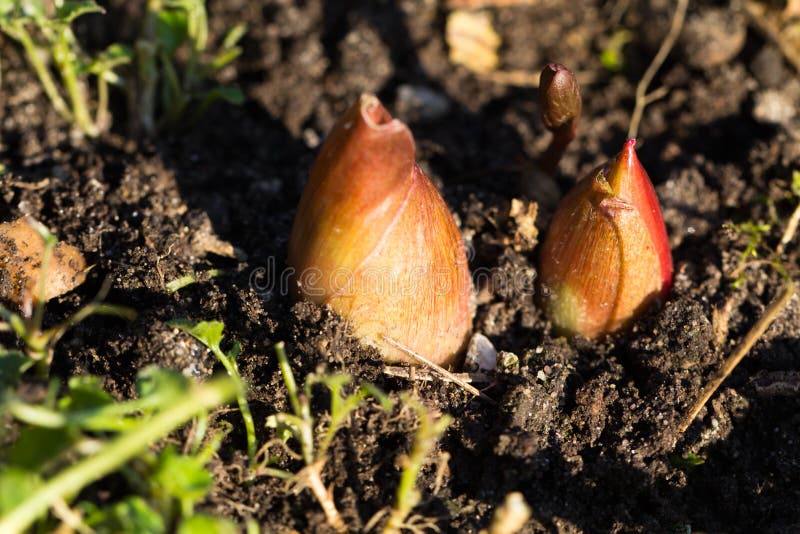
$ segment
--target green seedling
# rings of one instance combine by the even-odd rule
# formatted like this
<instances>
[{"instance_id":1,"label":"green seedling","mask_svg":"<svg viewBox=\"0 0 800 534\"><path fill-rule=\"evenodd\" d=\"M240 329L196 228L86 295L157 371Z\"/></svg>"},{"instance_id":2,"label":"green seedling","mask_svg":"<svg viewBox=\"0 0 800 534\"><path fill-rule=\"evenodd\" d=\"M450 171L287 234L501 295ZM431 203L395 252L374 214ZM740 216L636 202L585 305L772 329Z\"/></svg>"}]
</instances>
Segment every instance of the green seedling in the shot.
<instances>
[{"instance_id":1,"label":"green seedling","mask_svg":"<svg viewBox=\"0 0 800 534\"><path fill-rule=\"evenodd\" d=\"M220 276L224 275L226 271L219 269L210 269L199 273L194 273L181 276L166 283L165 287L168 293L174 293L181 289L196 283Z\"/></svg>"},{"instance_id":2,"label":"green seedling","mask_svg":"<svg viewBox=\"0 0 800 534\"><path fill-rule=\"evenodd\" d=\"M673 467L686 471L705 463L705 458L701 456L691 453L689 453L684 456L674 455L670 457L670 462Z\"/></svg>"},{"instance_id":3,"label":"green seedling","mask_svg":"<svg viewBox=\"0 0 800 534\"><path fill-rule=\"evenodd\" d=\"M322 507L328 522L338 532L348 531L345 523L337 509L331 492L325 486L322 479L322 471L327 460L327 453L335 435L343 427L351 413L369 396L374 397L385 410L391 408L392 403L384 393L370 383L364 383L353 394L345 396L342 389L352 380L349 375L308 375L302 390L298 388L285 351L284 342L274 345L280 368L288 394L292 413L280 413L269 416L266 426L276 429L279 437L266 443L258 453L266 459L257 467L256 474L272 476L291 481L296 494L306 488L310 489ZM311 412L312 389L318 384L326 387L330 395L330 415L327 427L323 431ZM276 459L269 455L269 449L276 444L281 445L292 458L303 462L305 467L296 473L269 466ZM285 442L292 437L299 446L299 452L292 449Z\"/></svg>"},{"instance_id":4,"label":"green seedling","mask_svg":"<svg viewBox=\"0 0 800 534\"><path fill-rule=\"evenodd\" d=\"M41 404L32 404L11 395L3 399L2 409L24 425L17 440L6 453L0 463L0 532L17 533L40 521L40 531L52 531L53 518L46 514L52 506L59 519L64 519L64 509L74 521L77 515L67 505L86 486L121 468L133 459L143 455L148 447L188 421L226 403L235 396L238 386L231 378L218 378L204 384L193 383L178 372L151 368L143 370L137 381L138 399L118 403L101 388L96 377L72 377L67 394L56 400L57 383ZM197 494L186 489L185 481L190 486L200 478L198 464L205 462L218 444L218 440L203 450L194 461L175 460L171 452L162 453L156 465L162 474L153 480L170 479L170 486L158 486L172 499L178 499L184 509L198 500ZM119 509L107 513L137 521L130 524L155 526L155 529L137 529L125 531L158 532L159 519L149 512L147 503L132 498L117 504Z\"/></svg>"},{"instance_id":5,"label":"green seedling","mask_svg":"<svg viewBox=\"0 0 800 534\"><path fill-rule=\"evenodd\" d=\"M110 127L110 118L108 112L108 84L123 85L123 81L116 73L117 68L131 61L133 55L131 49L116 43L92 57L82 49L75 36L71 26L75 19L89 13L102 13L103 9L92 0L55 0L51 2L44 0L0 0L0 30L21 45L46 94L57 113L65 120L75 126L88 136L95 137ZM97 102L91 105L88 87L90 75L96 79Z\"/></svg>"},{"instance_id":6,"label":"green seedling","mask_svg":"<svg viewBox=\"0 0 800 534\"><path fill-rule=\"evenodd\" d=\"M247 386L241 376L236 361L241 351L241 346L238 341L234 340L230 349L226 354L220 347L223 337L224 323L217 321L203 321L196 324L181 320L176 320L168 323L172 326L190 334L208 348L220 362L237 385L237 402L244 421L247 439L247 448L251 463L255 461L257 444L254 423L247 398Z\"/></svg>"},{"instance_id":7,"label":"green seedling","mask_svg":"<svg viewBox=\"0 0 800 534\"><path fill-rule=\"evenodd\" d=\"M245 32L245 26L240 24L231 29L224 38L219 48L213 51L208 50L208 30L207 15L204 0L148 0L144 22L140 36L136 43L137 71L139 85L135 99L139 125L147 134L152 135L160 128L177 126L183 119L194 120L206 110L211 103L220 99L240 106L244 99L240 88L213 84L209 81L219 71L233 62L242 53L238 44ZM186 56L185 62L178 59L182 56Z\"/></svg>"},{"instance_id":8,"label":"green seedling","mask_svg":"<svg viewBox=\"0 0 800 534\"><path fill-rule=\"evenodd\" d=\"M415 484L420 472L434 448L438 440L452 421L451 417L447 415L442 415L437 418L419 399L410 394L404 394L402 398L404 405L409 407L416 412L419 423L410 454L402 460L403 468L393 507L389 512L389 516L382 532L386 534L398 534L404 530L417 531L423 531L422 526L430 526L429 520L421 516L410 516L412 510L420 503L421 495Z\"/></svg>"},{"instance_id":9,"label":"green seedling","mask_svg":"<svg viewBox=\"0 0 800 534\"><path fill-rule=\"evenodd\" d=\"M232 427L228 426L213 433L205 446L191 454L180 454L174 445L169 445L157 453L146 452L121 470L133 487L138 488L143 495L129 495L112 505L101 508L91 503L81 503L80 509L85 517L85 524L96 532L168 532L167 525L180 525L177 532L237 532L236 525L229 521L196 513L195 507L213 487L213 478L206 466ZM210 530L201 530L204 526Z\"/></svg>"},{"instance_id":10,"label":"green seedling","mask_svg":"<svg viewBox=\"0 0 800 534\"><path fill-rule=\"evenodd\" d=\"M746 245L740 256L738 264L734 271L735 279L733 287L739 288L745 280L744 269L755 264L767 264L773 267L787 280L788 274L782 260L782 256L785 248L795 238L800 220L800 171L796 170L792 172L788 196L797 202L795 207L785 224L781 238L775 249L765 244L765 239L772 228L772 224L750 220L737 224L727 224L726 228L740 235L744 235L747 239ZM773 211L773 224L783 223L774 211L774 206L769 205ZM769 259L759 260L760 256L768 257Z\"/></svg>"},{"instance_id":11,"label":"green seedling","mask_svg":"<svg viewBox=\"0 0 800 534\"><path fill-rule=\"evenodd\" d=\"M738 265L734 272L739 273L732 285L735 289L743 285L745 279L744 268L754 259L759 257L759 250L763 243L765 235L767 235L771 228L770 224L752 221L746 221L738 224L728 224L727 228L739 234L747 236L747 243L744 249L740 255Z\"/></svg>"},{"instance_id":12,"label":"green seedling","mask_svg":"<svg viewBox=\"0 0 800 534\"><path fill-rule=\"evenodd\" d=\"M761 260L752 259L747 261L749 257L756 256L765 234L770 226L749 221L732 227L749 234L749 241L738 266L731 275L735 278L734 287L738 287L744 279L743 270L754 265L770 267L783 278L782 289L766 307L763 313L753 325L733 351L722 363L720 368L710 379L700 391L697 397L680 423L678 430L681 434L686 431L708 401L766 331L795 295L797 287L792 277L796 274L796 266L791 263L784 264L783 249L794 237L800 218L800 202L785 226L781 240L775 249L765 246L768 258ZM800 186L800 177L795 173L792 180L793 193L797 194L794 185Z\"/></svg>"},{"instance_id":13,"label":"green seedling","mask_svg":"<svg viewBox=\"0 0 800 534\"><path fill-rule=\"evenodd\" d=\"M624 67L624 57L623 50L625 46L633 40L633 35L629 30L622 29L617 31L610 37L606 46L601 52L600 57L601 65L607 70L614 72L621 71Z\"/></svg>"},{"instance_id":14,"label":"green seedling","mask_svg":"<svg viewBox=\"0 0 800 534\"><path fill-rule=\"evenodd\" d=\"M35 302L33 312L30 317L16 313L0 305L0 331L12 331L22 343L27 360L22 362L17 358L12 360L21 363L16 372L21 373L36 364L40 376L45 376L51 364L56 344L68 330L92 315L109 315L131 320L136 317L136 312L129 308L103 302L110 288L109 280L105 281L94 300L63 321L49 328L43 327L46 282L50 263L57 241L54 235L43 225L37 223L35 227L45 242L40 272L39 297ZM0 360L3 366L8 365L12 361L0 350Z\"/></svg>"}]
</instances>

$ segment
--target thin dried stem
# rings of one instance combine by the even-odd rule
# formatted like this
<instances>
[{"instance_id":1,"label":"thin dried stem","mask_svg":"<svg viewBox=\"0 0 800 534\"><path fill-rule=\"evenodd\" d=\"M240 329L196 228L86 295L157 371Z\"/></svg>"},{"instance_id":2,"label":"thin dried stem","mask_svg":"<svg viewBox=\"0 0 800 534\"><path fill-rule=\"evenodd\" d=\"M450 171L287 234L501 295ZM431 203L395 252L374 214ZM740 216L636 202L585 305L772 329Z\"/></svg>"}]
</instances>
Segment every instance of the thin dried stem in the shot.
<instances>
[{"instance_id":1,"label":"thin dried stem","mask_svg":"<svg viewBox=\"0 0 800 534\"><path fill-rule=\"evenodd\" d=\"M470 393L483 399L493 404L496 404L494 400L489 397L476 388L465 381L454 373L448 371L409 348L395 340L385 335L380 336L390 345L402 351L416 362L427 367L443 378L447 380L455 383Z\"/></svg>"},{"instance_id":2,"label":"thin dried stem","mask_svg":"<svg viewBox=\"0 0 800 534\"><path fill-rule=\"evenodd\" d=\"M669 31L662 42L661 46L636 87L635 105L632 115L627 137L629 138L635 138L638 132L638 128L641 121L643 112L648 103L648 97L647 90L655 75L662 65L675 43L682 29L688 7L689 0L678 0L676 10L673 17L671 26Z\"/></svg>"},{"instance_id":3,"label":"thin dried stem","mask_svg":"<svg viewBox=\"0 0 800 534\"><path fill-rule=\"evenodd\" d=\"M785 285L782 291L769 305L763 314L750 330L737 348L725 361L720 369L706 385L679 427L679 432L683 433L689 427L703 407L724 381L747 354L753 346L757 342L787 304L796 291L796 287L792 280L787 278Z\"/></svg>"},{"instance_id":4,"label":"thin dried stem","mask_svg":"<svg viewBox=\"0 0 800 534\"><path fill-rule=\"evenodd\" d=\"M400 366L384 366L382 372L388 376L397 377L417 381L431 381L437 379L442 379L442 377L438 376L434 372L424 368L420 369ZM451 373L455 376L459 378L466 383L489 383L493 380L487 373Z\"/></svg>"}]
</instances>

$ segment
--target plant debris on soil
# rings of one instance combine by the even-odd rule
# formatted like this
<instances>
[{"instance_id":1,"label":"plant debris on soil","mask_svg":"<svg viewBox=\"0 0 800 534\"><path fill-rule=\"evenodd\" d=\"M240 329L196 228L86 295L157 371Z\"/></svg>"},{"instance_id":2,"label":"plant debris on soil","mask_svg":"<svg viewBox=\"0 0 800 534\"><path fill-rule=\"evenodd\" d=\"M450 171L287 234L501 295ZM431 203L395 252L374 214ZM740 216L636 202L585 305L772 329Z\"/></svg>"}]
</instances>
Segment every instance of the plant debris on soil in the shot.
<instances>
[{"instance_id":1,"label":"plant debris on soil","mask_svg":"<svg viewBox=\"0 0 800 534\"><path fill-rule=\"evenodd\" d=\"M536 189L532 164L550 140L540 120L535 88L504 85L450 62L444 31L449 8L438 1L208 1L212 41L238 22L247 23L243 56L220 75L241 85L247 98L243 105L216 104L192 127L148 141L127 138L124 99L113 101L115 127L96 142L74 135L54 112L15 43L2 39L0 222L31 215L84 254L91 269L83 286L48 303L44 322L54 324L93 298L107 277L113 285L105 301L135 308L136 320L92 316L69 331L56 348L52 377L95 374L114 398L132 398L137 371L152 363L203 380L220 368L206 347L167 323L176 319L223 321L227 338L241 342L238 366L247 384L259 444L272 438L266 417L289 408L273 345L284 340L299 383L309 372L342 372L375 384L393 397L412 389L427 407L453 418L417 482L423 499L414 511L445 532L476 532L489 526L493 513L511 491L522 492L533 513L523 532L792 532L800 529L800 299L796 295L683 434L678 427L702 388L782 288L782 274L762 263L750 264L736 281L750 237L737 226L748 221L770 225L757 252L767 258L798 200L790 191L792 172L800 167L799 75L778 44L737 2L692 1L684 32L651 87L666 86L668 96L647 106L639 131L639 157L657 188L675 260L675 283L667 304L643 317L629 332L596 340L564 339L551 330L536 301L536 228L545 229L559 195L541 194L533 230L518 203ZM360 344L344 321L325 308L293 301L282 277L295 208L319 144L336 119L363 92L374 92L413 129L420 161L456 215L470 252L470 269L496 273L514 284L486 283L478 287L474 330L519 360L497 370L483 391L495 405L441 380L414 380L384 374L378 351ZM551 60L592 76L582 87L584 105L577 135L561 163L556 188L563 195L578 178L615 155L625 140L635 87L669 28L674 2L541 1L487 8L501 41L499 69L537 72ZM360 406L334 440L322 476L349 528L359 532L376 513L392 505L417 420L399 407L387 412L372 400ZM234 428L209 465L216 485L199 508L240 522L253 517L265 531L329 532L321 507L310 492L292 493L283 480L263 476L244 483L248 462L243 424L237 413L224 413ZM76 29L89 48L126 36L127 27L88 17ZM599 56L621 28L631 32L619 73L603 69ZM91 486L81 496L103 505L125 491L119 478L108 477ZM798 238L783 249L783 266L797 279ZM107 21L126 17L122 0L108 5ZM192 274L198 281L170 292L167 283ZM26 377L19 388L36 387L36 379ZM312 406L323 417L327 403ZM410 105L411 96L429 105Z\"/></svg>"}]
</instances>

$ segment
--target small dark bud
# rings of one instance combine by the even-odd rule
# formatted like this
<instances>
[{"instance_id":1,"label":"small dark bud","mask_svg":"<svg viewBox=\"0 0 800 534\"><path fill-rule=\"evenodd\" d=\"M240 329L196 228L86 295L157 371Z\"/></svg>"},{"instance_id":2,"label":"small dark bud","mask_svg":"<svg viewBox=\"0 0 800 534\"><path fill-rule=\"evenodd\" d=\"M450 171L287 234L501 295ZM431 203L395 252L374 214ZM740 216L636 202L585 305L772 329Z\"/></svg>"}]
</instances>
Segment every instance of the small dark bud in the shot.
<instances>
[{"instance_id":1,"label":"small dark bud","mask_svg":"<svg viewBox=\"0 0 800 534\"><path fill-rule=\"evenodd\" d=\"M556 173L558 164L566 148L575 136L578 121L581 113L582 105L579 86L573 73L561 64L550 63L543 70L540 77L539 93L542 119L547 129L551 131L553 136L549 146L545 153L539 158L539 167L553 177Z\"/></svg>"},{"instance_id":2,"label":"small dark bud","mask_svg":"<svg viewBox=\"0 0 800 534\"><path fill-rule=\"evenodd\" d=\"M570 140L574 137L582 107L582 103L579 86L573 73L561 64L550 63L543 70L540 77L539 91L542 119L546 127L556 135L560 137L568 135Z\"/></svg>"}]
</instances>

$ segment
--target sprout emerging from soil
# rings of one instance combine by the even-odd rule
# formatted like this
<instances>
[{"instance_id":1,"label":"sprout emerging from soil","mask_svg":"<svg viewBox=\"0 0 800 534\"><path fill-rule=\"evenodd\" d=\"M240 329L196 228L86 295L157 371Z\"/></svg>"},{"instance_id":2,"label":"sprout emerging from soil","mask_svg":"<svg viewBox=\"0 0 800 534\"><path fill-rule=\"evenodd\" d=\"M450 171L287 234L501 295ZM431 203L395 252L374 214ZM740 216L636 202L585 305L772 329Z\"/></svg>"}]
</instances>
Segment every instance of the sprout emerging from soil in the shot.
<instances>
[{"instance_id":1,"label":"sprout emerging from soil","mask_svg":"<svg viewBox=\"0 0 800 534\"><path fill-rule=\"evenodd\" d=\"M289 245L289 263L294 269L298 296L319 304L327 304L351 321L356 333L365 343L377 347L388 362L411 361L401 350L385 341L389 337L441 366L457 364L471 331L470 278L462 237L446 204L432 182L415 163L414 141L407 126L391 116L374 95L364 95L335 125L316 160L298 208Z\"/></svg>"},{"instance_id":2,"label":"sprout emerging from soil","mask_svg":"<svg viewBox=\"0 0 800 534\"><path fill-rule=\"evenodd\" d=\"M540 276L545 308L555 326L566 333L593 337L625 328L652 305L665 301L672 281L672 262L667 235L657 198L649 177L636 156L634 139L629 139L613 163L581 180L563 200L553 218L541 252Z\"/></svg>"}]
</instances>

